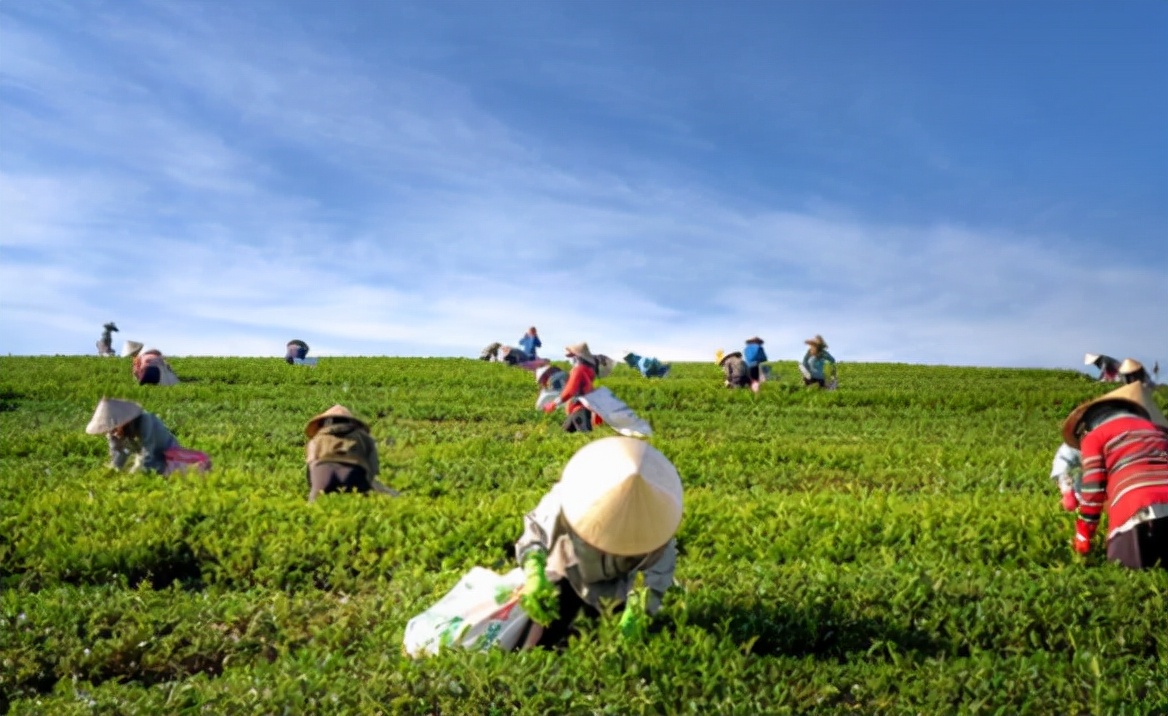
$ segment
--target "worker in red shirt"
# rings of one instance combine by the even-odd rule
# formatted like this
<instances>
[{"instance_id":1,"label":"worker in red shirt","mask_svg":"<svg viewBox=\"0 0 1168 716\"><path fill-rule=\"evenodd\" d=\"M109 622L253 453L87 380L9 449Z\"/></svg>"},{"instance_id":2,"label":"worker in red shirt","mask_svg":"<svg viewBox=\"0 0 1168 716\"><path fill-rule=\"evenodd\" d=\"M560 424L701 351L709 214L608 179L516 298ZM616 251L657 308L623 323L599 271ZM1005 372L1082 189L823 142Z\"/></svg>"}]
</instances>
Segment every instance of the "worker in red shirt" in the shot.
<instances>
[{"instance_id":1,"label":"worker in red shirt","mask_svg":"<svg viewBox=\"0 0 1168 716\"><path fill-rule=\"evenodd\" d=\"M1081 449L1083 476L1074 547L1081 554L1088 554L1102 511L1108 513L1107 550L1108 559L1136 569L1158 566L1168 570L1168 421L1154 402L1151 391L1142 383L1131 383L1078 406L1063 423L1063 437L1068 446Z\"/></svg>"},{"instance_id":2,"label":"worker in red shirt","mask_svg":"<svg viewBox=\"0 0 1168 716\"><path fill-rule=\"evenodd\" d=\"M593 382L596 378L599 363L585 342L567 346L565 355L572 364L566 384L556 400L546 403L542 408L544 412L551 413L560 405L564 405L568 416L563 425L565 432L590 432L593 425L599 425L601 420L576 399L593 391Z\"/></svg>"}]
</instances>

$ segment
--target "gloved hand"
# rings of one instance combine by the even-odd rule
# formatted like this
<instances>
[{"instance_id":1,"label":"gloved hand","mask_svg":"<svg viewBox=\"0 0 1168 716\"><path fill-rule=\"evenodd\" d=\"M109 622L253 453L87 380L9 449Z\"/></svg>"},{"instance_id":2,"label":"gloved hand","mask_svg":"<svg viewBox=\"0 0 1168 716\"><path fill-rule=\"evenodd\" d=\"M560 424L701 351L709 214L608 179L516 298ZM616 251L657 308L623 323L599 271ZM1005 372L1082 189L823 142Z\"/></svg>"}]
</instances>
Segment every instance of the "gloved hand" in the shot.
<instances>
[{"instance_id":1,"label":"gloved hand","mask_svg":"<svg viewBox=\"0 0 1168 716\"><path fill-rule=\"evenodd\" d=\"M557 405L554 401L545 404L541 407L542 411L551 414L556 409Z\"/></svg>"},{"instance_id":2,"label":"gloved hand","mask_svg":"<svg viewBox=\"0 0 1168 716\"><path fill-rule=\"evenodd\" d=\"M1091 541L1095 533L1097 526L1095 523L1089 523L1079 518L1076 522L1076 534L1073 541L1073 549L1078 553L1084 555L1089 554L1091 547Z\"/></svg>"},{"instance_id":3,"label":"gloved hand","mask_svg":"<svg viewBox=\"0 0 1168 716\"><path fill-rule=\"evenodd\" d=\"M619 626L623 638L630 640L640 640L646 635L650 618L646 611L647 601L646 589L638 578L639 585L629 592Z\"/></svg>"},{"instance_id":4,"label":"gloved hand","mask_svg":"<svg viewBox=\"0 0 1168 716\"><path fill-rule=\"evenodd\" d=\"M526 580L519 603L528 616L536 623L545 626L550 625L558 616L559 595L556 587L548 579L546 575L547 553L541 549L529 553L524 559L524 568Z\"/></svg>"}]
</instances>

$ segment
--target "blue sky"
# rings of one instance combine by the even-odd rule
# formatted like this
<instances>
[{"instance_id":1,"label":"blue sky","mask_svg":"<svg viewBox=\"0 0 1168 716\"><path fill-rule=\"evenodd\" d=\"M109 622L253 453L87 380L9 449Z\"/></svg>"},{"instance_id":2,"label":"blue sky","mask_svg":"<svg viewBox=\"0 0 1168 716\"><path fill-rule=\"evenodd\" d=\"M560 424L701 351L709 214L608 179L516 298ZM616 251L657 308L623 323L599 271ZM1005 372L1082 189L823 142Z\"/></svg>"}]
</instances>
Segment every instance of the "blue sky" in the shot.
<instances>
[{"instance_id":1,"label":"blue sky","mask_svg":"<svg viewBox=\"0 0 1168 716\"><path fill-rule=\"evenodd\" d=\"M839 360L1014 366L1079 366L1084 351L1168 362L1168 2L534 2L219 0L180 2L1 0L0 5L0 353L91 353L103 322L117 320L121 334L177 355L273 355L293 336L307 340L316 355L474 355L490 341L515 342L530 323L538 326L549 349L586 339L598 353L632 349L674 360L703 360L761 334L773 359L798 358L805 338L821 332Z\"/></svg>"}]
</instances>

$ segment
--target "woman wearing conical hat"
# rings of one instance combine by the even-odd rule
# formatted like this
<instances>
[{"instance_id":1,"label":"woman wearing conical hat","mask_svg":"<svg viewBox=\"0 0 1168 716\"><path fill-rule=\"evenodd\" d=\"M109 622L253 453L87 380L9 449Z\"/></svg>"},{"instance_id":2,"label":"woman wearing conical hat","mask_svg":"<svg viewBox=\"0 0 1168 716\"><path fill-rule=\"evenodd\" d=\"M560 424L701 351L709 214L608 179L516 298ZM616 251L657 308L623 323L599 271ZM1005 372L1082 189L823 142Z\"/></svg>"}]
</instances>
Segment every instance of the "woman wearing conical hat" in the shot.
<instances>
[{"instance_id":1,"label":"woman wearing conical hat","mask_svg":"<svg viewBox=\"0 0 1168 716\"><path fill-rule=\"evenodd\" d=\"M821 388L826 387L827 381L825 370L825 364L831 364L832 380L835 380L837 374L836 361L832 355L827 351L827 344L821 335L817 335L805 341L808 348L801 362L800 367L805 385L817 384Z\"/></svg>"},{"instance_id":2,"label":"woman wearing conical hat","mask_svg":"<svg viewBox=\"0 0 1168 716\"><path fill-rule=\"evenodd\" d=\"M306 424L305 433L308 438L306 446L306 474L309 490L309 502L315 501L319 494L340 491L366 493L372 491L395 496L399 494L378 481L379 465L377 445L369 433L367 425L342 405L335 406L314 417Z\"/></svg>"},{"instance_id":3,"label":"woman wearing conical hat","mask_svg":"<svg viewBox=\"0 0 1168 716\"><path fill-rule=\"evenodd\" d=\"M520 605L543 630L539 643L550 646L564 639L579 611L595 617L608 605L624 606L620 630L632 637L644 632L649 618L659 610L664 593L672 584L677 554L674 536L681 520L683 491L679 475L670 461L647 442L627 437L608 437L589 443L576 452L565 467L560 480L525 519L525 531L516 544L516 555L528 577ZM644 590L635 590L638 574L643 575Z\"/></svg>"},{"instance_id":4,"label":"woman wearing conical hat","mask_svg":"<svg viewBox=\"0 0 1168 716\"><path fill-rule=\"evenodd\" d=\"M307 343L299 339L293 339L286 344L286 352L285 361L290 365L294 365L296 360L304 360L307 356L310 349Z\"/></svg>"},{"instance_id":5,"label":"woman wearing conical hat","mask_svg":"<svg viewBox=\"0 0 1168 716\"><path fill-rule=\"evenodd\" d=\"M106 398L101 398L85 431L91 435L106 435L109 447L110 467L121 470L131 455L135 458L130 471L151 471L165 474L167 470L167 451L180 447L178 441L157 416L147 412L136 402Z\"/></svg>"},{"instance_id":6,"label":"woman wearing conical hat","mask_svg":"<svg viewBox=\"0 0 1168 716\"><path fill-rule=\"evenodd\" d=\"M112 345L112 332L119 332L118 328L114 322L110 322L103 325L103 330L97 344L97 349L100 356L106 357L115 355Z\"/></svg>"},{"instance_id":7,"label":"woman wearing conical hat","mask_svg":"<svg viewBox=\"0 0 1168 716\"><path fill-rule=\"evenodd\" d=\"M1102 513L1108 513L1107 558L1131 568L1161 567L1168 570L1168 422L1154 401L1151 390L1139 383L1131 383L1078 406L1063 423L1063 439L1068 446L1081 449L1083 474L1074 547L1081 554L1088 553Z\"/></svg>"},{"instance_id":8,"label":"woman wearing conical hat","mask_svg":"<svg viewBox=\"0 0 1168 716\"><path fill-rule=\"evenodd\" d=\"M757 336L747 339L741 355L745 363L749 374L751 390L757 393L760 389L762 366L769 360L763 346L764 340Z\"/></svg>"},{"instance_id":9,"label":"woman wearing conical hat","mask_svg":"<svg viewBox=\"0 0 1168 716\"><path fill-rule=\"evenodd\" d=\"M733 389L751 385L750 373L740 351L733 351L727 354L719 350L716 355L716 361L723 370L725 387Z\"/></svg>"},{"instance_id":10,"label":"woman wearing conical hat","mask_svg":"<svg viewBox=\"0 0 1168 716\"><path fill-rule=\"evenodd\" d=\"M139 385L156 385L169 386L178 384L179 380L173 370L163 357L160 351L154 347L143 350L143 344L132 341L127 341L126 348L133 359L132 366L132 372Z\"/></svg>"},{"instance_id":11,"label":"woman wearing conical hat","mask_svg":"<svg viewBox=\"0 0 1168 716\"><path fill-rule=\"evenodd\" d=\"M597 359L591 352L586 341L565 347L565 355L572 364L565 386L557 398L544 404L542 408L543 412L552 413L559 405L564 405L568 416L563 425L564 430L568 432L590 432L594 424L600 424L598 417L594 417L591 411L579 402L578 398L592 391L597 374L598 366Z\"/></svg>"},{"instance_id":12,"label":"woman wearing conical hat","mask_svg":"<svg viewBox=\"0 0 1168 716\"><path fill-rule=\"evenodd\" d=\"M1130 358L1126 358L1120 365L1118 369L1118 373L1122 382L1126 384L1135 383L1142 383L1153 389L1157 386L1144 367L1140 362Z\"/></svg>"},{"instance_id":13,"label":"woman wearing conical hat","mask_svg":"<svg viewBox=\"0 0 1168 716\"><path fill-rule=\"evenodd\" d=\"M1100 354L1086 353L1084 359L1084 365L1093 365L1101 371L1097 379L1101 382L1120 382L1119 369L1121 363L1112 357Z\"/></svg>"}]
</instances>

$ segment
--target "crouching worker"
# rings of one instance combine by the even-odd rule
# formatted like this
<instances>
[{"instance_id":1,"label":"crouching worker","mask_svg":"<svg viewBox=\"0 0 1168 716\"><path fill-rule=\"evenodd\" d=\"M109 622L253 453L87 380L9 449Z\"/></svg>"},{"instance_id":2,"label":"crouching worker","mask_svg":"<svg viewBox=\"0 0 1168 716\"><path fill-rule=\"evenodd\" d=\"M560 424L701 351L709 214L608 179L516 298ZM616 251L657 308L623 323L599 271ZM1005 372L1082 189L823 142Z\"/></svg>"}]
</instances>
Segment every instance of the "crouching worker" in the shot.
<instances>
[{"instance_id":1,"label":"crouching worker","mask_svg":"<svg viewBox=\"0 0 1168 716\"><path fill-rule=\"evenodd\" d=\"M1068 416L1063 426L1064 441L1071 447L1081 449L1083 470L1080 504L1073 545L1076 552L1088 554L1103 511L1108 513L1107 558L1128 567L1137 569L1158 566L1168 570L1168 422L1153 400L1150 390L1139 383L1131 383L1081 405Z\"/></svg>"},{"instance_id":2,"label":"crouching worker","mask_svg":"<svg viewBox=\"0 0 1168 716\"><path fill-rule=\"evenodd\" d=\"M590 432L593 425L600 425L600 419L579 402L578 398L592 391L598 370L598 364L587 344L583 342L565 347L566 355L572 365L563 389L556 399L546 402L541 409L547 413L551 413L561 405L566 405L567 418L562 426L566 432Z\"/></svg>"},{"instance_id":3,"label":"crouching worker","mask_svg":"<svg viewBox=\"0 0 1168 716\"><path fill-rule=\"evenodd\" d=\"M716 355L716 361L722 369L724 376L724 386L731 389L736 388L747 387L751 385L750 372L741 352L737 351L726 354L719 350Z\"/></svg>"},{"instance_id":4,"label":"crouching worker","mask_svg":"<svg viewBox=\"0 0 1168 716\"><path fill-rule=\"evenodd\" d=\"M536 403L536 408L541 409L547 404L556 400L563 390L568 380L568 374L558 367L551 365L545 365L535 370L535 378L540 391Z\"/></svg>"},{"instance_id":5,"label":"crouching worker","mask_svg":"<svg viewBox=\"0 0 1168 716\"><path fill-rule=\"evenodd\" d=\"M371 491L397 496L398 492L382 484L376 478L379 473L379 463L377 447L365 423L357 419L345 406L335 405L323 413L312 418L306 425L305 433L308 438L306 449L306 476L309 489L309 503L314 502L320 493L346 492L355 491L363 494Z\"/></svg>"},{"instance_id":6,"label":"crouching worker","mask_svg":"<svg viewBox=\"0 0 1168 716\"><path fill-rule=\"evenodd\" d=\"M151 471L166 475L191 468L202 472L211 468L211 462L207 455L198 451L182 448L174 436L157 416L145 411L136 402L105 398L101 398L85 432L91 435L106 434L108 442L111 468L121 470L131 455L135 457L130 471Z\"/></svg>"},{"instance_id":7,"label":"crouching worker","mask_svg":"<svg viewBox=\"0 0 1168 716\"><path fill-rule=\"evenodd\" d=\"M677 553L674 536L682 518L682 484L674 465L650 444L629 437L608 437L589 443L576 452L564 468L561 479L525 518L525 530L516 544L516 555L528 578L519 603L534 623L527 642L549 647L565 640L579 612L594 618L608 607L623 609L619 626L624 637L638 638L646 634L650 617L659 611L664 593L672 585ZM637 575L643 575L643 587L637 588Z\"/></svg>"},{"instance_id":8,"label":"crouching worker","mask_svg":"<svg viewBox=\"0 0 1168 716\"><path fill-rule=\"evenodd\" d=\"M155 385L170 386L178 384L179 380L173 370L165 360L159 350L154 348L143 350L143 344L135 341L127 341L122 354L132 358L132 373L139 385Z\"/></svg>"},{"instance_id":9,"label":"crouching worker","mask_svg":"<svg viewBox=\"0 0 1168 716\"><path fill-rule=\"evenodd\" d=\"M286 354L285 359L288 365L294 365L298 359L302 361L306 358L309 351L309 346L304 341L297 339L289 341L286 345Z\"/></svg>"},{"instance_id":10,"label":"crouching worker","mask_svg":"<svg viewBox=\"0 0 1168 716\"><path fill-rule=\"evenodd\" d=\"M671 364L662 364L657 358L638 355L632 352L626 352L624 356L624 362L630 367L639 371L642 376L647 378L666 377L669 373L671 368Z\"/></svg>"}]
</instances>

